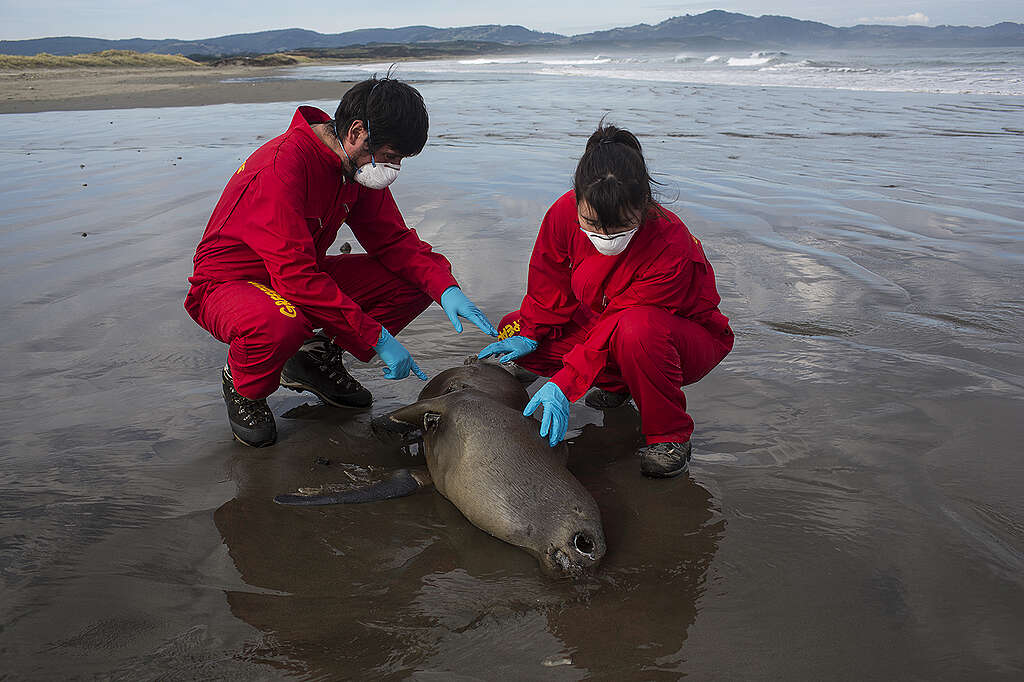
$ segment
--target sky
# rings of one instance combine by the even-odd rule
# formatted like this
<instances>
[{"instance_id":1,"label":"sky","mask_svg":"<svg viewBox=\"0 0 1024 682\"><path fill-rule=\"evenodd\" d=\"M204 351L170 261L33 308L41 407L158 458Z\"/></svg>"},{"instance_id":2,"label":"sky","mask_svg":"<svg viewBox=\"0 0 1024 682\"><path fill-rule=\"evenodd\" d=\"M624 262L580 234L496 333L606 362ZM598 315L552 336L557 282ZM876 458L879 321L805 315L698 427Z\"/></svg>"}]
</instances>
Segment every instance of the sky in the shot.
<instances>
[{"instance_id":1,"label":"sky","mask_svg":"<svg viewBox=\"0 0 1024 682\"><path fill-rule=\"evenodd\" d=\"M196 39L282 28L304 28L327 34L362 28L426 25L444 27L484 24L519 24L531 29L569 35L641 23L655 24L670 17L719 9L756 16L774 14L821 22L835 26L850 26L862 23L935 26L942 24L985 26L1004 21L1024 22L1024 0L820 0L811 7L805 0L689 2L672 2L668 0L561 0L520 0L512 3L505 0L390 0L376 3L315 0L268 3L249 0L0 0L0 39L9 40L70 35L114 39L134 37Z\"/></svg>"}]
</instances>

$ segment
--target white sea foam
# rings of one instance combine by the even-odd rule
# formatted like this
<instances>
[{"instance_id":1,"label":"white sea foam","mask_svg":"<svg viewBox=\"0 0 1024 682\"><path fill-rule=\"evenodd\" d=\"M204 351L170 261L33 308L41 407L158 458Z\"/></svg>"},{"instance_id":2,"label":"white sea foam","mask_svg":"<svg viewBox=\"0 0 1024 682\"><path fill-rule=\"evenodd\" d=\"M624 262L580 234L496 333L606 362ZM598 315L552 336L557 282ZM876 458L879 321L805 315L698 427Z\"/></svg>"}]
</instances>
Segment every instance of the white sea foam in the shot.
<instances>
[{"instance_id":1,"label":"white sea foam","mask_svg":"<svg viewBox=\"0 0 1024 682\"><path fill-rule=\"evenodd\" d=\"M504 63L508 64L513 63L525 63L516 61L493 58L473 58L475 59L458 60L458 63L462 65L485 65L500 64Z\"/></svg>"},{"instance_id":2,"label":"white sea foam","mask_svg":"<svg viewBox=\"0 0 1024 682\"><path fill-rule=\"evenodd\" d=\"M809 68L816 68L815 64L808 60L802 60L798 62L783 62L763 66L760 71L783 70Z\"/></svg>"},{"instance_id":3,"label":"white sea foam","mask_svg":"<svg viewBox=\"0 0 1024 682\"><path fill-rule=\"evenodd\" d=\"M557 66L594 65L612 63L612 58L599 55L591 58L561 59L527 58L478 58L462 60L458 60L459 65L472 66L503 65L534 64Z\"/></svg>"},{"instance_id":4,"label":"white sea foam","mask_svg":"<svg viewBox=\"0 0 1024 682\"><path fill-rule=\"evenodd\" d=\"M728 66L757 66L769 63L772 58L729 58L727 62Z\"/></svg>"},{"instance_id":5,"label":"white sea foam","mask_svg":"<svg viewBox=\"0 0 1024 682\"><path fill-rule=\"evenodd\" d=\"M735 57L728 58L727 63L730 66L760 66L777 60L779 53L753 52L750 56L745 58Z\"/></svg>"}]
</instances>

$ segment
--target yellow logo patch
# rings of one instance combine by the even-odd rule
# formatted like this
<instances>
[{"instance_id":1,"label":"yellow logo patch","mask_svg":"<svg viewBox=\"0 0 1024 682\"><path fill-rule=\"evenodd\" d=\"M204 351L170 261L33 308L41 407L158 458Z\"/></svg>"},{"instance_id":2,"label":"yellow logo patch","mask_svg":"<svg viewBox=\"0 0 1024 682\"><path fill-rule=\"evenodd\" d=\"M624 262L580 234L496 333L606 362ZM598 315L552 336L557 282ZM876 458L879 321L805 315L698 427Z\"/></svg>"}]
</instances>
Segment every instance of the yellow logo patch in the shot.
<instances>
[{"instance_id":1,"label":"yellow logo patch","mask_svg":"<svg viewBox=\"0 0 1024 682\"><path fill-rule=\"evenodd\" d=\"M236 174L239 174L243 172L245 167L245 163L243 162L239 167L236 172Z\"/></svg>"},{"instance_id":2,"label":"yellow logo patch","mask_svg":"<svg viewBox=\"0 0 1024 682\"><path fill-rule=\"evenodd\" d=\"M517 320L513 323L507 325L501 329L498 338L500 340L504 340L517 334L521 329L519 320Z\"/></svg>"},{"instance_id":3,"label":"yellow logo patch","mask_svg":"<svg viewBox=\"0 0 1024 682\"><path fill-rule=\"evenodd\" d=\"M297 314L296 308L289 302L272 289L254 281L249 281L248 283L259 289L272 299L279 308L278 309L281 314L290 318L295 318Z\"/></svg>"}]
</instances>

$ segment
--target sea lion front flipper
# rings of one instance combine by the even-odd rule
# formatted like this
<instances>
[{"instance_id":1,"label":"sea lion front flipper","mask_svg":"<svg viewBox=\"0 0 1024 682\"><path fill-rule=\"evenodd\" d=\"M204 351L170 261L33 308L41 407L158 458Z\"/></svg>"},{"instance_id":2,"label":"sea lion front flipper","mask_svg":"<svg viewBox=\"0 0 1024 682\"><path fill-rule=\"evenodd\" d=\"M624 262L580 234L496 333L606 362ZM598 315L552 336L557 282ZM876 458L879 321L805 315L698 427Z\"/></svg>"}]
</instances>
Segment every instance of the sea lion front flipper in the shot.
<instances>
[{"instance_id":1,"label":"sea lion front flipper","mask_svg":"<svg viewBox=\"0 0 1024 682\"><path fill-rule=\"evenodd\" d=\"M398 420L392 418L392 413L372 418L370 425L371 432L380 440L385 441L391 440L395 436L403 436L421 429L422 424L414 424Z\"/></svg>"},{"instance_id":2,"label":"sea lion front flipper","mask_svg":"<svg viewBox=\"0 0 1024 682\"><path fill-rule=\"evenodd\" d=\"M460 388L460 389L424 399L393 411L381 419L396 425L400 424L406 426L396 427L391 430L398 431L411 427L417 429L427 429L426 418L431 415L430 421L436 425L435 417L442 415L446 412L447 404L464 391L473 390L469 388Z\"/></svg>"},{"instance_id":3,"label":"sea lion front flipper","mask_svg":"<svg viewBox=\"0 0 1024 682\"><path fill-rule=\"evenodd\" d=\"M424 466L410 469L403 468L395 471L384 480L364 487L335 492L306 494L301 493L292 493L279 495L274 498L275 503L291 506L320 506L338 504L355 504L407 496L432 485L432 479Z\"/></svg>"}]
</instances>

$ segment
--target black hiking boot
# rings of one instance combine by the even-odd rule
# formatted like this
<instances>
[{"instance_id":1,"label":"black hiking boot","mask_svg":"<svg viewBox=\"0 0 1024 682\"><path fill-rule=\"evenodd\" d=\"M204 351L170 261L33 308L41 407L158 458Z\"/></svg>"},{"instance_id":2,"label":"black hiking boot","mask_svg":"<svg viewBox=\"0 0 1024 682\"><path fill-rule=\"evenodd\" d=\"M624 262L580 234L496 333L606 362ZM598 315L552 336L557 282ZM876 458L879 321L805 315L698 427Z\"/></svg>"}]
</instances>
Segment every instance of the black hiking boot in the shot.
<instances>
[{"instance_id":1,"label":"black hiking boot","mask_svg":"<svg viewBox=\"0 0 1024 682\"><path fill-rule=\"evenodd\" d=\"M593 388L585 397L585 404L589 407L600 410L608 410L618 408L627 402L631 396L629 392L621 393L613 392L598 388Z\"/></svg>"},{"instance_id":2,"label":"black hiking boot","mask_svg":"<svg viewBox=\"0 0 1024 682\"><path fill-rule=\"evenodd\" d=\"M295 391L310 391L326 403L338 407L361 408L368 407L372 402L372 395L346 371L342 360L344 351L321 333L317 333L314 337L305 342L297 353L287 361L281 372L280 385Z\"/></svg>"},{"instance_id":3,"label":"black hiking boot","mask_svg":"<svg viewBox=\"0 0 1024 682\"><path fill-rule=\"evenodd\" d=\"M235 438L240 442L250 447L263 447L275 444L277 437L276 425L273 414L269 408L266 399L252 400L244 397L235 390L229 369L225 366L222 372L223 390L230 426Z\"/></svg>"},{"instance_id":4,"label":"black hiking boot","mask_svg":"<svg viewBox=\"0 0 1024 682\"><path fill-rule=\"evenodd\" d=\"M651 444L639 448L641 473L646 476L656 478L670 478L687 472L692 451L692 444L688 441L684 443L672 442L666 442Z\"/></svg>"}]
</instances>

